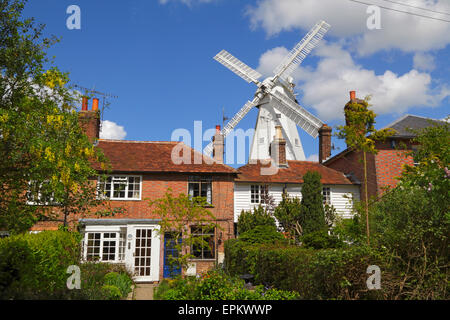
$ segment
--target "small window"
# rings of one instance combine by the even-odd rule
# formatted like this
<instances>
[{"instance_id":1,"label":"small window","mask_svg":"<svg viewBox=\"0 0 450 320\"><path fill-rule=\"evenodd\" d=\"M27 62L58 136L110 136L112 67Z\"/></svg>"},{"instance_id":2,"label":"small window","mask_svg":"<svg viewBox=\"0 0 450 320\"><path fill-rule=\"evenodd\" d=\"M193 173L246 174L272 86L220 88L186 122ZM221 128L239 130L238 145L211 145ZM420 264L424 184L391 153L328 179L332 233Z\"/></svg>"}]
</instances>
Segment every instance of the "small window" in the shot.
<instances>
[{"instance_id":1,"label":"small window","mask_svg":"<svg viewBox=\"0 0 450 320\"><path fill-rule=\"evenodd\" d=\"M279 120L281 118L281 114L277 113L276 116Z\"/></svg>"},{"instance_id":2,"label":"small window","mask_svg":"<svg viewBox=\"0 0 450 320\"><path fill-rule=\"evenodd\" d=\"M141 182L142 180L140 176L109 176L103 180L99 176L98 183L98 187L99 197L101 197L112 200L140 200L141 194Z\"/></svg>"},{"instance_id":3,"label":"small window","mask_svg":"<svg viewBox=\"0 0 450 320\"><path fill-rule=\"evenodd\" d=\"M330 205L331 203L331 192L329 187L324 187L323 190L323 202L324 206L326 204Z\"/></svg>"},{"instance_id":4,"label":"small window","mask_svg":"<svg viewBox=\"0 0 450 320\"><path fill-rule=\"evenodd\" d=\"M259 139L259 144L264 144L264 140L265 142L264 137L260 138Z\"/></svg>"},{"instance_id":5,"label":"small window","mask_svg":"<svg viewBox=\"0 0 450 320\"><path fill-rule=\"evenodd\" d=\"M85 236L85 241L84 245L86 245L85 260L90 261L115 262L121 262L125 260L125 232L88 232Z\"/></svg>"},{"instance_id":6,"label":"small window","mask_svg":"<svg viewBox=\"0 0 450 320\"><path fill-rule=\"evenodd\" d=\"M263 203L266 198L267 198L268 194L268 185L252 185L250 186L251 190L251 203Z\"/></svg>"},{"instance_id":7,"label":"small window","mask_svg":"<svg viewBox=\"0 0 450 320\"><path fill-rule=\"evenodd\" d=\"M214 228L208 228L204 226L192 226L191 229L191 233L193 237L198 239L198 240L202 239L201 243L196 243L191 246L191 253L195 259L215 259L215 232Z\"/></svg>"},{"instance_id":8,"label":"small window","mask_svg":"<svg viewBox=\"0 0 450 320\"><path fill-rule=\"evenodd\" d=\"M212 178L210 177L194 176L190 176L188 180L188 190L189 198L191 199L197 197L201 197L205 198L205 199L208 204L212 204Z\"/></svg>"}]
</instances>

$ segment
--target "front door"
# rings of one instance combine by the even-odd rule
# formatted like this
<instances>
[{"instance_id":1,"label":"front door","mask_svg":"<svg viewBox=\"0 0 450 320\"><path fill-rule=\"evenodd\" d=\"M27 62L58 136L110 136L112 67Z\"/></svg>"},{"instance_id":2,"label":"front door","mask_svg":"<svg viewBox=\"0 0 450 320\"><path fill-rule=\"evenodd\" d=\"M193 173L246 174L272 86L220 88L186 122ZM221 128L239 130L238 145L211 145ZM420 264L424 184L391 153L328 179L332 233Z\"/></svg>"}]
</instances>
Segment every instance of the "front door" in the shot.
<instances>
[{"instance_id":1,"label":"front door","mask_svg":"<svg viewBox=\"0 0 450 320\"><path fill-rule=\"evenodd\" d=\"M163 274L164 278L172 278L180 274L181 274L181 267L174 262L170 257L177 258L179 254L178 250L176 247L176 243L181 244L181 237L176 237L176 233L168 232L164 234L164 263L163 270L164 270Z\"/></svg>"},{"instance_id":2,"label":"front door","mask_svg":"<svg viewBox=\"0 0 450 320\"><path fill-rule=\"evenodd\" d=\"M159 281L159 266L160 244L159 235L156 226L134 226L130 228L132 236L131 245L131 270L134 275L134 280L138 282L155 281Z\"/></svg>"}]
</instances>

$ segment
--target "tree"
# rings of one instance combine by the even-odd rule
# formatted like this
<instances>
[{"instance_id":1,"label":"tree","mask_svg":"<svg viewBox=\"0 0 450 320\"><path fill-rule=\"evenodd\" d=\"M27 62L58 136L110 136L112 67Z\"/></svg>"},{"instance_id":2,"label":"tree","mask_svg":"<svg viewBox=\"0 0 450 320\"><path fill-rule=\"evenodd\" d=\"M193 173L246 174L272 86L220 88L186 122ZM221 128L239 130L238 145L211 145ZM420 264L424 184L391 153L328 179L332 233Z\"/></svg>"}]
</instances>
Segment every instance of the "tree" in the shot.
<instances>
[{"instance_id":1,"label":"tree","mask_svg":"<svg viewBox=\"0 0 450 320\"><path fill-rule=\"evenodd\" d=\"M192 198L182 193L177 196L174 196L170 187L163 197L155 200L149 200L149 206L153 209L153 213L158 216L161 220L159 224L160 228L158 232L160 235L171 234L174 247L178 254L169 257L169 264L172 266L180 266L184 268L188 268L189 262L194 256L191 249L195 247L207 248L211 245L205 240L205 237L199 236L191 232L191 227L199 227L206 231L211 231L219 227L216 223L216 218L206 207L208 204L204 197L196 197ZM216 248L208 248L213 251Z\"/></svg>"},{"instance_id":2,"label":"tree","mask_svg":"<svg viewBox=\"0 0 450 320\"><path fill-rule=\"evenodd\" d=\"M302 215L301 204L301 200L298 198L291 198L287 193L283 193L282 200L279 204L275 209L274 214L282 229L288 237L290 239L297 243L302 235L303 231L304 216Z\"/></svg>"},{"instance_id":3,"label":"tree","mask_svg":"<svg viewBox=\"0 0 450 320\"><path fill-rule=\"evenodd\" d=\"M312 171L308 171L303 177L304 182L302 188L302 198L301 202L303 219L304 219L303 226L303 233L306 234L312 232L325 230L327 227L325 219L325 214L323 202L321 178L320 172Z\"/></svg>"},{"instance_id":4,"label":"tree","mask_svg":"<svg viewBox=\"0 0 450 320\"><path fill-rule=\"evenodd\" d=\"M421 299L448 299L448 256L448 236L450 232L450 129L447 122L436 124L417 132L417 137L413 140L419 144L415 156L418 166L407 165L396 187L390 190L376 203L370 208L373 226L374 240L377 245L388 249L396 267L401 276L397 296Z\"/></svg>"},{"instance_id":5,"label":"tree","mask_svg":"<svg viewBox=\"0 0 450 320\"><path fill-rule=\"evenodd\" d=\"M237 230L239 234L241 234L251 230L258 226L273 226L276 230L276 225L275 220L270 212L265 209L267 208L260 205L258 207L254 207L252 212L251 210L246 211L242 210L239 216L237 226Z\"/></svg>"},{"instance_id":6,"label":"tree","mask_svg":"<svg viewBox=\"0 0 450 320\"><path fill-rule=\"evenodd\" d=\"M362 152L363 156L364 186L366 220L366 232L368 245L370 243L369 215L368 204L367 170L367 153L375 154L378 152L375 147L375 142L384 140L395 133L395 130L389 129L375 130L374 126L376 115L373 111L369 109L369 102L371 97L367 96L363 101L356 102L352 101L346 105L345 110L346 126L338 126L338 131L336 135L340 138L345 140L348 147L358 151Z\"/></svg>"},{"instance_id":7,"label":"tree","mask_svg":"<svg viewBox=\"0 0 450 320\"><path fill-rule=\"evenodd\" d=\"M56 204L64 216L64 222L66 226L67 216L74 212L78 213L87 211L89 207L100 204L96 197L95 185L88 178L97 175L91 164L98 161L106 169L106 160L102 152L92 145L80 127L75 106L78 98L68 86L68 74L60 71L54 66L45 70L44 66L51 63L47 57L46 50L53 44L60 41L54 37L42 38L44 25L36 25L33 18L25 19L20 18L26 2L22 0L2 0L0 4L0 156L2 160L0 164L0 227L14 232L25 231L40 219L53 219L58 215L50 209L43 209L42 205Z\"/></svg>"}]
</instances>

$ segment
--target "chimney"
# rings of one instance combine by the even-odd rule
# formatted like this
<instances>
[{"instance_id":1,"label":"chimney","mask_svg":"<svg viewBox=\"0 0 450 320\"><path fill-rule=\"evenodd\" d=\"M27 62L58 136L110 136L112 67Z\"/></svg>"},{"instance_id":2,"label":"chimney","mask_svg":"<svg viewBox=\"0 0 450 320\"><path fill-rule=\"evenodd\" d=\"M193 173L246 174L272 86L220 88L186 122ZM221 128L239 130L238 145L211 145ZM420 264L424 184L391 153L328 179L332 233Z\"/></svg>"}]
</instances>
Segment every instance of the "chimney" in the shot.
<instances>
[{"instance_id":1,"label":"chimney","mask_svg":"<svg viewBox=\"0 0 450 320\"><path fill-rule=\"evenodd\" d=\"M216 125L216 132L214 136L213 137L213 159L215 163L222 164L224 163L224 137L221 133L221 129L220 125Z\"/></svg>"},{"instance_id":2,"label":"chimney","mask_svg":"<svg viewBox=\"0 0 450 320\"><path fill-rule=\"evenodd\" d=\"M278 166L279 167L287 167L286 150L286 141L283 137L282 131L282 127L280 125L276 125L278 126L275 126L276 133L274 139L271 144L270 149L272 158Z\"/></svg>"},{"instance_id":3,"label":"chimney","mask_svg":"<svg viewBox=\"0 0 450 320\"><path fill-rule=\"evenodd\" d=\"M332 128L324 124L319 130L319 163L323 162L331 156L331 138Z\"/></svg>"},{"instance_id":4,"label":"chimney","mask_svg":"<svg viewBox=\"0 0 450 320\"><path fill-rule=\"evenodd\" d=\"M92 110L88 110L88 98L83 96L82 105L82 110L78 113L80 126L84 131L87 136L92 143L99 139L100 127L100 113L98 109L98 99L94 98L93 103Z\"/></svg>"},{"instance_id":5,"label":"chimney","mask_svg":"<svg viewBox=\"0 0 450 320\"><path fill-rule=\"evenodd\" d=\"M350 101L348 101L344 108L345 120L346 127L347 126L355 126L359 124L351 122L353 121L349 118L348 111L351 111L360 112L367 109L367 105L365 101L360 99L356 98L356 92L354 91L350 91ZM360 131L362 136L363 135L365 131L365 127L361 127ZM363 123L358 125L363 126ZM348 147L348 144L346 140L347 145Z\"/></svg>"}]
</instances>

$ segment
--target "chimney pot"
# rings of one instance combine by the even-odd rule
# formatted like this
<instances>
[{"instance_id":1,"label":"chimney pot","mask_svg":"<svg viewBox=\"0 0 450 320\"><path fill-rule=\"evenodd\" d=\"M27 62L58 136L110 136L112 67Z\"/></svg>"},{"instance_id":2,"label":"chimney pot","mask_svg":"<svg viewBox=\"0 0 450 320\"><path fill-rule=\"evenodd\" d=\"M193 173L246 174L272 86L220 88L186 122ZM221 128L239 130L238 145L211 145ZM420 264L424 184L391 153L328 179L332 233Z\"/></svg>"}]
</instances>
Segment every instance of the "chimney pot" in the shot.
<instances>
[{"instance_id":1,"label":"chimney pot","mask_svg":"<svg viewBox=\"0 0 450 320\"><path fill-rule=\"evenodd\" d=\"M82 99L82 111L87 111L88 109L88 101L89 99L87 97L83 96Z\"/></svg>"},{"instance_id":2,"label":"chimney pot","mask_svg":"<svg viewBox=\"0 0 450 320\"><path fill-rule=\"evenodd\" d=\"M94 98L93 100L92 109L93 111L97 111L98 109L99 104L99 100L98 98Z\"/></svg>"},{"instance_id":3,"label":"chimney pot","mask_svg":"<svg viewBox=\"0 0 450 320\"><path fill-rule=\"evenodd\" d=\"M220 125L216 125L216 133L220 133L221 129L221 126Z\"/></svg>"},{"instance_id":4,"label":"chimney pot","mask_svg":"<svg viewBox=\"0 0 450 320\"><path fill-rule=\"evenodd\" d=\"M350 100L353 101L356 99L356 91L350 91Z\"/></svg>"}]
</instances>

